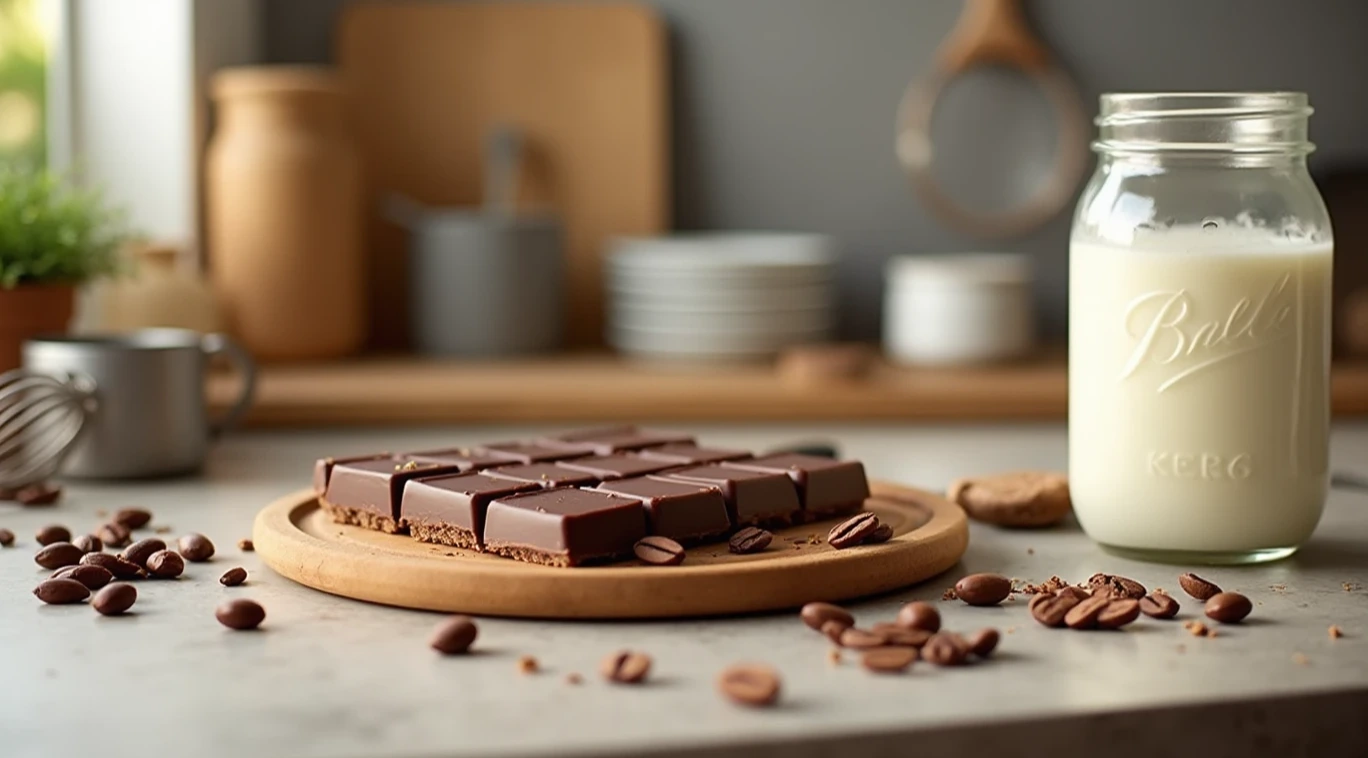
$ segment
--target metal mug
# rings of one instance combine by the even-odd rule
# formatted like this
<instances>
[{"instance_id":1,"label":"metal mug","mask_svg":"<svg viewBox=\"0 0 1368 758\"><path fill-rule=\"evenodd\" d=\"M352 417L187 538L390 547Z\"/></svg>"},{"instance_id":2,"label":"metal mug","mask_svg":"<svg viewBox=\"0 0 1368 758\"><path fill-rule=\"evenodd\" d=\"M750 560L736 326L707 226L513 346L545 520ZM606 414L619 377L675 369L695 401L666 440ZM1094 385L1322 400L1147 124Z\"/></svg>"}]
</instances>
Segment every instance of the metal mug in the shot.
<instances>
[{"instance_id":1,"label":"metal mug","mask_svg":"<svg viewBox=\"0 0 1368 758\"><path fill-rule=\"evenodd\" d=\"M104 336L46 336L28 340L23 347L24 368L46 374L83 376L94 382L95 407L61 471L68 476L96 478L138 478L190 473L202 467L212 441L237 423L251 404L255 389L256 367L249 354L225 336L178 329L146 329L125 334ZM220 420L210 420L206 405L205 390L206 369L212 357L224 355L242 376L243 386L237 401Z\"/></svg>"}]
</instances>

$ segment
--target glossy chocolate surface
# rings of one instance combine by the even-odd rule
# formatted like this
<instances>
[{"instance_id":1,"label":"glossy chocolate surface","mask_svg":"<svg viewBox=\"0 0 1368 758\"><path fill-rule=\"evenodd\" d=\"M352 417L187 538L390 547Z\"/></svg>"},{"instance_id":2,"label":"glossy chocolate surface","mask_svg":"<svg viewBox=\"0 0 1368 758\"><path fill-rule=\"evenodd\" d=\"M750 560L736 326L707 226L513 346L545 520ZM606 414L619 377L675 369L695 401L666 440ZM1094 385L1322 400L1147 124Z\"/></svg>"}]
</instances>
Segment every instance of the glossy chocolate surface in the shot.
<instances>
[{"instance_id":1,"label":"glossy chocolate surface","mask_svg":"<svg viewBox=\"0 0 1368 758\"><path fill-rule=\"evenodd\" d=\"M859 507L870 493L863 465L858 461L841 461L795 453L783 453L754 459L723 464L729 468L788 475L797 487L802 507L808 512L818 514L839 512Z\"/></svg>"},{"instance_id":2,"label":"glossy chocolate surface","mask_svg":"<svg viewBox=\"0 0 1368 758\"><path fill-rule=\"evenodd\" d=\"M683 433L665 430L648 429L634 426L620 426L575 431L546 439L550 444L586 444L592 447L594 454L600 456L609 456L621 452L638 450L671 443L694 443L694 436Z\"/></svg>"},{"instance_id":3,"label":"glossy chocolate surface","mask_svg":"<svg viewBox=\"0 0 1368 758\"><path fill-rule=\"evenodd\" d=\"M673 443L643 450L639 453L642 457L663 461L682 466L696 466L711 463L748 459L752 457L750 451L700 447L692 443Z\"/></svg>"},{"instance_id":4,"label":"glossy chocolate surface","mask_svg":"<svg viewBox=\"0 0 1368 758\"><path fill-rule=\"evenodd\" d=\"M424 477L411 481L404 487L401 510L402 515L408 524L451 525L470 532L478 543L482 534L487 505L494 499L539 489L535 483L496 478L480 473L466 473L452 476Z\"/></svg>"},{"instance_id":5,"label":"glossy chocolate surface","mask_svg":"<svg viewBox=\"0 0 1368 758\"><path fill-rule=\"evenodd\" d=\"M400 507L404 484L417 477L461 473L458 465L445 465L433 462L396 457L391 459L375 459L334 465L326 490L325 497L329 503L335 506L366 511L389 517L398 523L401 518Z\"/></svg>"},{"instance_id":6,"label":"glossy chocolate surface","mask_svg":"<svg viewBox=\"0 0 1368 758\"><path fill-rule=\"evenodd\" d=\"M795 485L787 475L726 467L722 463L691 468L662 474L665 478L707 484L720 489L726 501L734 527L753 524L784 523L791 521L801 508Z\"/></svg>"},{"instance_id":7,"label":"glossy chocolate surface","mask_svg":"<svg viewBox=\"0 0 1368 758\"><path fill-rule=\"evenodd\" d=\"M597 489L608 493L639 499L646 510L649 534L672 538L678 541L693 540L725 534L730 528L730 520L725 500L717 488L704 484L648 476L613 481L602 484Z\"/></svg>"},{"instance_id":8,"label":"glossy chocolate surface","mask_svg":"<svg viewBox=\"0 0 1368 758\"><path fill-rule=\"evenodd\" d=\"M333 468L339 464L346 464L367 461L392 459L393 455L389 453L378 453L374 454L345 457L331 457L318 459L315 463L313 474L313 488L315 493L320 496L326 493L327 487Z\"/></svg>"},{"instance_id":9,"label":"glossy chocolate surface","mask_svg":"<svg viewBox=\"0 0 1368 758\"><path fill-rule=\"evenodd\" d=\"M508 457L514 462L526 464L555 461L592 455L593 450L592 446L566 443L558 445L552 445L536 441L515 441L509 442L495 443L476 448L477 452L486 455L499 455Z\"/></svg>"},{"instance_id":10,"label":"glossy chocolate surface","mask_svg":"<svg viewBox=\"0 0 1368 758\"><path fill-rule=\"evenodd\" d=\"M475 449L462 447L406 453L402 457L423 461L430 461L448 465L459 465L463 472L480 470L494 466L514 464L520 461L511 455L488 452L482 452Z\"/></svg>"},{"instance_id":11,"label":"glossy chocolate surface","mask_svg":"<svg viewBox=\"0 0 1368 758\"><path fill-rule=\"evenodd\" d=\"M489 504L485 520L484 541L489 548L506 554L517 552L522 559L571 565L578 565L590 561L631 555L634 543L646 535L646 516L639 500L591 490L560 488L498 498Z\"/></svg>"},{"instance_id":12,"label":"glossy chocolate surface","mask_svg":"<svg viewBox=\"0 0 1368 758\"><path fill-rule=\"evenodd\" d=\"M584 458L561 462L562 466L590 474L602 481L606 481L647 475L663 471L676 465L665 461L655 460L631 454Z\"/></svg>"},{"instance_id":13,"label":"glossy chocolate surface","mask_svg":"<svg viewBox=\"0 0 1368 758\"><path fill-rule=\"evenodd\" d=\"M545 489L552 489L565 486L580 487L592 487L600 481L597 477L586 472L569 468L556 463L535 463L531 464L521 464L488 469L484 473L492 477L534 483Z\"/></svg>"}]
</instances>

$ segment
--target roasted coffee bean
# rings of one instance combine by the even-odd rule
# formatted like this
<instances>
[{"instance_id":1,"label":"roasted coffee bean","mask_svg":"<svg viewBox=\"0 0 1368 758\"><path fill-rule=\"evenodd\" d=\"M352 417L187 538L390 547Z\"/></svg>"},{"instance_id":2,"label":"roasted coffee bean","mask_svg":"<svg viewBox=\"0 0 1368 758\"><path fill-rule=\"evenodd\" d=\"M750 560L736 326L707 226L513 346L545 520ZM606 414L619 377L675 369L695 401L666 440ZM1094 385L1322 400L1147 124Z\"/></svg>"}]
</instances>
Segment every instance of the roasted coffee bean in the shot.
<instances>
[{"instance_id":1,"label":"roasted coffee bean","mask_svg":"<svg viewBox=\"0 0 1368 758\"><path fill-rule=\"evenodd\" d=\"M215 614L218 621L225 626L235 630L245 631L257 628L265 619L265 611L263 607L254 601L242 597L224 602L217 607Z\"/></svg>"},{"instance_id":2,"label":"roasted coffee bean","mask_svg":"<svg viewBox=\"0 0 1368 758\"><path fill-rule=\"evenodd\" d=\"M131 538L131 533L129 529L121 524L113 522L104 525L97 531L97 535L107 547L115 548L127 546Z\"/></svg>"},{"instance_id":3,"label":"roasted coffee bean","mask_svg":"<svg viewBox=\"0 0 1368 758\"><path fill-rule=\"evenodd\" d=\"M979 631L968 640L970 653L981 658L987 658L994 652L1000 640L1000 634L996 629L986 628Z\"/></svg>"},{"instance_id":4,"label":"roasted coffee bean","mask_svg":"<svg viewBox=\"0 0 1368 758\"><path fill-rule=\"evenodd\" d=\"M111 572L102 567L82 564L65 567L56 571L51 578L69 578L80 582L92 591L98 590L112 582L114 578Z\"/></svg>"},{"instance_id":5,"label":"roasted coffee bean","mask_svg":"<svg viewBox=\"0 0 1368 758\"><path fill-rule=\"evenodd\" d=\"M938 609L932 604L920 601L914 601L903 606L898 613L897 622L900 626L911 629L918 629L933 633L939 631L941 624L941 619Z\"/></svg>"},{"instance_id":6,"label":"roasted coffee bean","mask_svg":"<svg viewBox=\"0 0 1368 758\"><path fill-rule=\"evenodd\" d=\"M251 539L241 539L236 543L239 550L243 552L252 552L255 550L254 543Z\"/></svg>"},{"instance_id":7,"label":"roasted coffee bean","mask_svg":"<svg viewBox=\"0 0 1368 758\"><path fill-rule=\"evenodd\" d=\"M910 629L893 624L885 627L875 624L874 633L882 637L887 645L919 648L925 645L933 633L922 629Z\"/></svg>"},{"instance_id":8,"label":"roasted coffee bean","mask_svg":"<svg viewBox=\"0 0 1368 758\"><path fill-rule=\"evenodd\" d=\"M62 490L60 486L44 482L28 485L19 489L14 495L13 499L26 506L49 505L56 503L61 498Z\"/></svg>"},{"instance_id":9,"label":"roasted coffee bean","mask_svg":"<svg viewBox=\"0 0 1368 758\"><path fill-rule=\"evenodd\" d=\"M633 548L634 553L639 560L652 565L667 566L678 565L684 561L686 556L685 550L677 541L661 536L648 536L636 542Z\"/></svg>"},{"instance_id":10,"label":"roasted coffee bean","mask_svg":"<svg viewBox=\"0 0 1368 758\"><path fill-rule=\"evenodd\" d=\"M8 529L0 529L0 547L11 547L14 543L16 538L14 533Z\"/></svg>"},{"instance_id":11,"label":"roasted coffee bean","mask_svg":"<svg viewBox=\"0 0 1368 758\"><path fill-rule=\"evenodd\" d=\"M128 508L117 511L114 515L112 521L125 527L130 530L140 529L147 525L151 520L153 516L150 512L144 509L136 508Z\"/></svg>"},{"instance_id":12,"label":"roasted coffee bean","mask_svg":"<svg viewBox=\"0 0 1368 758\"><path fill-rule=\"evenodd\" d=\"M99 538L93 535L79 535L71 542L86 553L98 553L103 551L103 544Z\"/></svg>"},{"instance_id":13,"label":"roasted coffee bean","mask_svg":"<svg viewBox=\"0 0 1368 758\"><path fill-rule=\"evenodd\" d=\"M820 630L822 634L828 638L833 644L841 646L841 637L845 630L850 628L839 621L833 620L825 622Z\"/></svg>"},{"instance_id":14,"label":"roasted coffee bean","mask_svg":"<svg viewBox=\"0 0 1368 758\"><path fill-rule=\"evenodd\" d=\"M956 584L954 589L957 597L965 603L976 606L989 606L999 604L1009 596L1012 590L1011 581L1008 577L999 574L987 573L978 573L963 577Z\"/></svg>"},{"instance_id":15,"label":"roasted coffee bean","mask_svg":"<svg viewBox=\"0 0 1368 758\"><path fill-rule=\"evenodd\" d=\"M125 550L121 556L127 561L143 568L147 568L147 562L152 554L165 550L167 546L164 541L158 538L153 537L140 540L134 543Z\"/></svg>"},{"instance_id":16,"label":"roasted coffee bean","mask_svg":"<svg viewBox=\"0 0 1368 758\"><path fill-rule=\"evenodd\" d=\"M56 542L43 547L35 556L35 562L40 566L46 569L53 570L78 563L84 554L80 549L68 542Z\"/></svg>"},{"instance_id":17,"label":"roasted coffee bean","mask_svg":"<svg viewBox=\"0 0 1368 758\"><path fill-rule=\"evenodd\" d=\"M1139 582L1122 576L1098 573L1089 578L1088 585L1094 595L1109 592L1114 598L1128 598L1137 600L1144 597L1147 593L1146 588Z\"/></svg>"},{"instance_id":18,"label":"roasted coffee bean","mask_svg":"<svg viewBox=\"0 0 1368 758\"><path fill-rule=\"evenodd\" d=\"M178 542L179 552L185 560L192 562L201 562L208 561L215 554L215 548L212 542L202 534L193 533L181 537Z\"/></svg>"},{"instance_id":19,"label":"roasted coffee bean","mask_svg":"<svg viewBox=\"0 0 1368 758\"><path fill-rule=\"evenodd\" d=\"M1113 599L1110 593L1105 589L1076 604L1065 615L1064 622L1069 628L1077 630L1085 630L1095 628L1097 624L1097 620L1102 611L1111 603Z\"/></svg>"},{"instance_id":20,"label":"roasted coffee bean","mask_svg":"<svg viewBox=\"0 0 1368 758\"><path fill-rule=\"evenodd\" d=\"M90 596L90 591L85 585L74 579L66 578L48 579L40 583L34 590L34 595L46 604L69 604L81 602Z\"/></svg>"},{"instance_id":21,"label":"roasted coffee bean","mask_svg":"<svg viewBox=\"0 0 1368 758\"><path fill-rule=\"evenodd\" d=\"M1178 580L1181 588L1192 597L1202 602L1222 592L1219 586L1192 573L1184 573L1179 576Z\"/></svg>"},{"instance_id":22,"label":"roasted coffee bean","mask_svg":"<svg viewBox=\"0 0 1368 758\"><path fill-rule=\"evenodd\" d=\"M1240 622L1249 615L1252 610L1252 603L1246 596L1235 592L1220 592L1207 599L1204 608L1205 615L1218 622L1230 624Z\"/></svg>"},{"instance_id":23,"label":"roasted coffee bean","mask_svg":"<svg viewBox=\"0 0 1368 758\"><path fill-rule=\"evenodd\" d=\"M1091 596L1091 593L1077 586L1070 585L1062 588L1055 593L1059 595L1067 595L1080 602Z\"/></svg>"},{"instance_id":24,"label":"roasted coffee bean","mask_svg":"<svg viewBox=\"0 0 1368 758\"><path fill-rule=\"evenodd\" d=\"M96 593L92 601L92 607L101 614L107 616L114 616L123 614L133 606L137 598L137 590L133 585L125 583L113 583Z\"/></svg>"},{"instance_id":25,"label":"roasted coffee bean","mask_svg":"<svg viewBox=\"0 0 1368 758\"><path fill-rule=\"evenodd\" d=\"M840 636L840 645L848 648L863 649L880 647L886 644L885 638L880 634L852 627L843 630Z\"/></svg>"},{"instance_id":26,"label":"roasted coffee bean","mask_svg":"<svg viewBox=\"0 0 1368 758\"><path fill-rule=\"evenodd\" d=\"M463 654L469 650L477 636L478 630L472 619L463 615L455 615L447 619L437 626L430 640L430 646L445 655Z\"/></svg>"},{"instance_id":27,"label":"roasted coffee bean","mask_svg":"<svg viewBox=\"0 0 1368 758\"><path fill-rule=\"evenodd\" d=\"M1139 608L1141 612L1148 616L1158 619L1171 619L1179 612L1179 603L1170 596L1164 593L1154 592L1139 600Z\"/></svg>"},{"instance_id":28,"label":"roasted coffee bean","mask_svg":"<svg viewBox=\"0 0 1368 758\"><path fill-rule=\"evenodd\" d=\"M751 526L743 528L733 535L729 541L728 545L730 552L738 554L748 554L762 551L770 545L774 535L766 530Z\"/></svg>"},{"instance_id":29,"label":"roasted coffee bean","mask_svg":"<svg viewBox=\"0 0 1368 758\"><path fill-rule=\"evenodd\" d=\"M861 544L879 527L879 520L874 513L866 511L855 515L835 526L828 533L827 541L833 548L840 550Z\"/></svg>"},{"instance_id":30,"label":"roasted coffee bean","mask_svg":"<svg viewBox=\"0 0 1368 758\"><path fill-rule=\"evenodd\" d=\"M1101 629L1118 629L1131 623L1138 619L1140 612L1139 601L1127 598L1112 600L1097 617L1096 622L1097 627Z\"/></svg>"},{"instance_id":31,"label":"roasted coffee bean","mask_svg":"<svg viewBox=\"0 0 1368 758\"><path fill-rule=\"evenodd\" d=\"M225 572L219 579L220 584L227 587L232 587L242 585L246 580L248 575L245 569L241 567L234 567Z\"/></svg>"},{"instance_id":32,"label":"roasted coffee bean","mask_svg":"<svg viewBox=\"0 0 1368 758\"><path fill-rule=\"evenodd\" d=\"M1070 594L1062 594L1039 596L1030 604L1030 611L1033 617L1041 624L1050 627L1064 626L1066 614L1081 602Z\"/></svg>"},{"instance_id":33,"label":"roasted coffee bean","mask_svg":"<svg viewBox=\"0 0 1368 758\"><path fill-rule=\"evenodd\" d=\"M142 568L125 560L118 556L105 553L89 553L81 557L80 564L97 566L107 569L116 579L135 579L144 576L144 572Z\"/></svg>"},{"instance_id":34,"label":"roasted coffee bean","mask_svg":"<svg viewBox=\"0 0 1368 758\"><path fill-rule=\"evenodd\" d=\"M800 612L800 616L804 623L811 628L821 631L827 622L834 621L840 623L843 628L853 626L854 622L853 616L848 611L835 605L823 602L811 602L803 606Z\"/></svg>"},{"instance_id":35,"label":"roasted coffee bean","mask_svg":"<svg viewBox=\"0 0 1368 758\"><path fill-rule=\"evenodd\" d=\"M866 670L876 673L901 673L907 670L917 658L916 648L896 646L891 646L866 650L861 657L861 664Z\"/></svg>"},{"instance_id":36,"label":"roasted coffee bean","mask_svg":"<svg viewBox=\"0 0 1368 758\"><path fill-rule=\"evenodd\" d=\"M148 557L146 567L150 575L156 578L165 579L177 578L184 572L185 564L182 556L171 550L161 550Z\"/></svg>"},{"instance_id":37,"label":"roasted coffee bean","mask_svg":"<svg viewBox=\"0 0 1368 758\"><path fill-rule=\"evenodd\" d=\"M46 526L38 530L35 537L36 541L41 545L45 546L60 542L71 542L71 533L66 527L54 524Z\"/></svg>"},{"instance_id":38,"label":"roasted coffee bean","mask_svg":"<svg viewBox=\"0 0 1368 758\"><path fill-rule=\"evenodd\" d=\"M652 663L651 657L643 653L627 650L623 650L607 656L601 663L600 672L605 679L612 682L626 684L636 684L645 680L650 670Z\"/></svg>"},{"instance_id":39,"label":"roasted coffee bean","mask_svg":"<svg viewBox=\"0 0 1368 758\"><path fill-rule=\"evenodd\" d=\"M921 657L930 663L940 666L957 666L966 662L969 652L969 645L963 638L956 634L944 632L937 632L921 649Z\"/></svg>"},{"instance_id":40,"label":"roasted coffee bean","mask_svg":"<svg viewBox=\"0 0 1368 758\"><path fill-rule=\"evenodd\" d=\"M880 523L876 529L865 538L864 544L877 544L886 542L891 539L893 535L893 531L892 527L884 523Z\"/></svg>"},{"instance_id":41,"label":"roasted coffee bean","mask_svg":"<svg viewBox=\"0 0 1368 758\"><path fill-rule=\"evenodd\" d=\"M722 672L718 680L718 686L723 695L738 704L756 707L772 706L778 699L781 687L779 676L774 670L766 666L747 664L737 664L729 667Z\"/></svg>"}]
</instances>

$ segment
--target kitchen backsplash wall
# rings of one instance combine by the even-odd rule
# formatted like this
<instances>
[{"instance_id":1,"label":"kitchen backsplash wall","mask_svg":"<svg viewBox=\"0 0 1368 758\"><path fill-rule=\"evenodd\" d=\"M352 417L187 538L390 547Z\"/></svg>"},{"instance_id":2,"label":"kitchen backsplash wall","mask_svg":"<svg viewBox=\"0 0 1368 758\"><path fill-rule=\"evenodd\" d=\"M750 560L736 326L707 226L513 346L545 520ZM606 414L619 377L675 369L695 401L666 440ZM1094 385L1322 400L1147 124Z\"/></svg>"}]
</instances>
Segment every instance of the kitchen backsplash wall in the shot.
<instances>
[{"instance_id":1,"label":"kitchen backsplash wall","mask_svg":"<svg viewBox=\"0 0 1368 758\"><path fill-rule=\"evenodd\" d=\"M914 198L893 154L893 135L896 106L909 81L928 70L936 48L963 6L950 0L651 0L669 22L673 45L675 221L681 229L789 229L828 232L840 238L845 255L840 274L845 333L870 338L879 333L884 260L895 254L995 250L1028 251L1037 264L1037 296L1046 333L1063 335L1067 306L1067 215L1024 238L1004 242L980 241L945 230ZM1143 2L1081 2L1077 0L1026 0L1030 21L1079 84L1091 113L1103 90L1228 89L1298 89L1308 91L1316 109L1311 132L1320 149L1311 163L1317 171L1368 158L1368 95L1361 82L1368 65L1368 3L1352 0L1291 3L1284 0L1147 0ZM947 156L946 181L953 189L991 201L1021 197L1049 165L1053 124L1049 110L1022 79L985 71L950 90L934 127L937 155ZM335 18L346 0L292 0L264 3L265 50L269 62L329 62Z\"/></svg>"}]
</instances>

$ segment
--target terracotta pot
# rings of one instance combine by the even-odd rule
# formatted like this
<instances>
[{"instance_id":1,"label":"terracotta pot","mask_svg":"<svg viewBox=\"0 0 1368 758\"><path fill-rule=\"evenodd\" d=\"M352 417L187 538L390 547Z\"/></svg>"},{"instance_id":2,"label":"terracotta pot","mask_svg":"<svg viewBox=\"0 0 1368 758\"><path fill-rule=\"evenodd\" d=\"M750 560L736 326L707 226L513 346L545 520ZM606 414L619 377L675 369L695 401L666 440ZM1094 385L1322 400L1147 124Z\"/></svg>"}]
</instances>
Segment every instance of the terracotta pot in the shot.
<instances>
[{"instance_id":1,"label":"terracotta pot","mask_svg":"<svg viewBox=\"0 0 1368 758\"><path fill-rule=\"evenodd\" d=\"M0 372L18 368L22 365L21 350L24 341L36 335L66 332L73 315L75 288L69 285L26 285L11 289L0 289Z\"/></svg>"}]
</instances>

